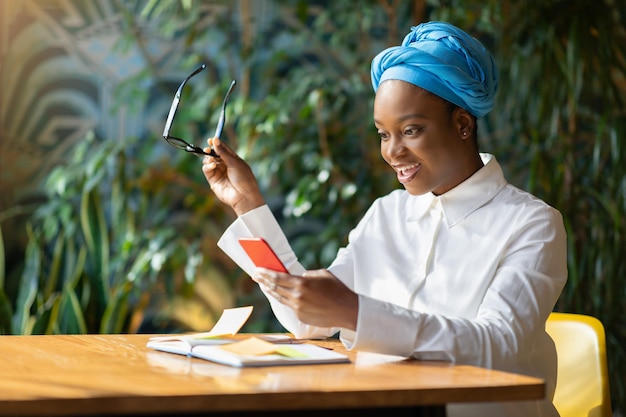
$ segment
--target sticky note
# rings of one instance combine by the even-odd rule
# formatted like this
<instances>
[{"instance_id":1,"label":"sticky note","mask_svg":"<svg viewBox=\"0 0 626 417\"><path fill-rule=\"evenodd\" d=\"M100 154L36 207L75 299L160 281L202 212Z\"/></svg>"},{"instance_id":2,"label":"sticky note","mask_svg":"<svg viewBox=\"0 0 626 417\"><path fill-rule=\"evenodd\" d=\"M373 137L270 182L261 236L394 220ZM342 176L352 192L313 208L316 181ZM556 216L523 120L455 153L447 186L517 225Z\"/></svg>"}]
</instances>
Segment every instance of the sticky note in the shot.
<instances>
[{"instance_id":1,"label":"sticky note","mask_svg":"<svg viewBox=\"0 0 626 417\"><path fill-rule=\"evenodd\" d=\"M289 346L274 344L260 339L256 337L251 337L242 341L220 346L220 348L239 355L250 356L256 356L272 354L279 354L284 356L298 358L304 357L308 356Z\"/></svg>"}]
</instances>

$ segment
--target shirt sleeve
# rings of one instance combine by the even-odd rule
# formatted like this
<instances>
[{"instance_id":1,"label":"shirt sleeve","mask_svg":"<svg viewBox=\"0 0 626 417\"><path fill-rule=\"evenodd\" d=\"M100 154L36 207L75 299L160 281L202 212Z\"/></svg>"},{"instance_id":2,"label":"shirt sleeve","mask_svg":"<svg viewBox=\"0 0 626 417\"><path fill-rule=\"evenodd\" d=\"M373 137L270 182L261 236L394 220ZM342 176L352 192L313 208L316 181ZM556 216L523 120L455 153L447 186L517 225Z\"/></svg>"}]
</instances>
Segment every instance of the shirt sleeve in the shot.
<instances>
[{"instance_id":1,"label":"shirt sleeve","mask_svg":"<svg viewBox=\"0 0 626 417\"><path fill-rule=\"evenodd\" d=\"M291 274L300 276L306 270L299 262L286 237L268 206L264 205L248 212L236 219L225 232L218 242L218 246L241 268L249 275L253 274L255 266L240 245L238 239L242 237L261 237L266 240ZM297 338L315 338L332 336L339 329L324 328L307 325L299 321L292 310L264 292L269 301L275 316L282 325Z\"/></svg>"}]
</instances>

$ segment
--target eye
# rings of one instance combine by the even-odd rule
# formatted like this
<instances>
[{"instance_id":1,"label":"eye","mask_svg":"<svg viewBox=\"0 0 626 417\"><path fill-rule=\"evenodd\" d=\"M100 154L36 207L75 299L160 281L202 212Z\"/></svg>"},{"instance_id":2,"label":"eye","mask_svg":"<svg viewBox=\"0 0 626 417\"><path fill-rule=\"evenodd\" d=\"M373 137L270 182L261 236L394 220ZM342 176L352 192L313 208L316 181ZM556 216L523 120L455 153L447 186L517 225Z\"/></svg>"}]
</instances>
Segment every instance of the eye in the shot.
<instances>
[{"instance_id":1,"label":"eye","mask_svg":"<svg viewBox=\"0 0 626 417\"><path fill-rule=\"evenodd\" d=\"M381 130L378 130L377 133L381 140L382 141L387 140L389 137L388 133Z\"/></svg>"},{"instance_id":2,"label":"eye","mask_svg":"<svg viewBox=\"0 0 626 417\"><path fill-rule=\"evenodd\" d=\"M404 129L404 133L402 133L406 136L415 136L419 134L423 129L421 126L409 126Z\"/></svg>"}]
</instances>

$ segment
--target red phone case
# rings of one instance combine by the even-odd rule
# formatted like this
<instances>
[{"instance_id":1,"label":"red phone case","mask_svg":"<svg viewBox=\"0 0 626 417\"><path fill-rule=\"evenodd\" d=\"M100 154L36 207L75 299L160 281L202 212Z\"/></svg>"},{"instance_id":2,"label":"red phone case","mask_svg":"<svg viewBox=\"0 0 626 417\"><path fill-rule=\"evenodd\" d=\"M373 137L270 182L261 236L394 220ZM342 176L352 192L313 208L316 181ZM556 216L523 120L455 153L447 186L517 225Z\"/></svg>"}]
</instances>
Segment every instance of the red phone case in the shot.
<instances>
[{"instance_id":1,"label":"red phone case","mask_svg":"<svg viewBox=\"0 0 626 417\"><path fill-rule=\"evenodd\" d=\"M239 238L239 241L244 250L256 266L261 267L280 272L288 272L284 265L266 241L262 238Z\"/></svg>"}]
</instances>

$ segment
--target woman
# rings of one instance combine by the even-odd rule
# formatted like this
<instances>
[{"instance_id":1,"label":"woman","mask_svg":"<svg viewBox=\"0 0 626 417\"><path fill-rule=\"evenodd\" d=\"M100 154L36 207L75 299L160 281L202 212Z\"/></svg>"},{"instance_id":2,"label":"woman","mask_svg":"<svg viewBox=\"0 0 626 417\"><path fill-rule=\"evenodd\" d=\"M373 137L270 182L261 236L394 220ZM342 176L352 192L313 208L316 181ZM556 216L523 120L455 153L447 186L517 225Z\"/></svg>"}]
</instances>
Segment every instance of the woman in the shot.
<instances>
[{"instance_id":1,"label":"woman","mask_svg":"<svg viewBox=\"0 0 626 417\"><path fill-rule=\"evenodd\" d=\"M556 354L553 342L543 329L566 281L566 238L560 213L533 196L508 184L494 156L478 153L476 120L491 111L497 87L497 70L491 55L477 40L450 24L432 21L413 28L400 46L386 49L373 59L371 73L375 92L374 122L379 134L381 154L404 187L376 200L349 236L349 244L340 250L329 269L307 271L299 264L285 236L264 201L250 167L216 138L208 141L221 158L205 157L202 170L216 197L233 208L238 217L217 244L259 283L281 324L298 337L329 336L339 331L341 340L348 348L429 360L446 360L541 377L547 380L547 399L536 402L449 405L448 416L558 416L551 402L556 379ZM291 273L289 275L254 267L240 248L237 238L247 236L265 237Z\"/></svg>"}]
</instances>

